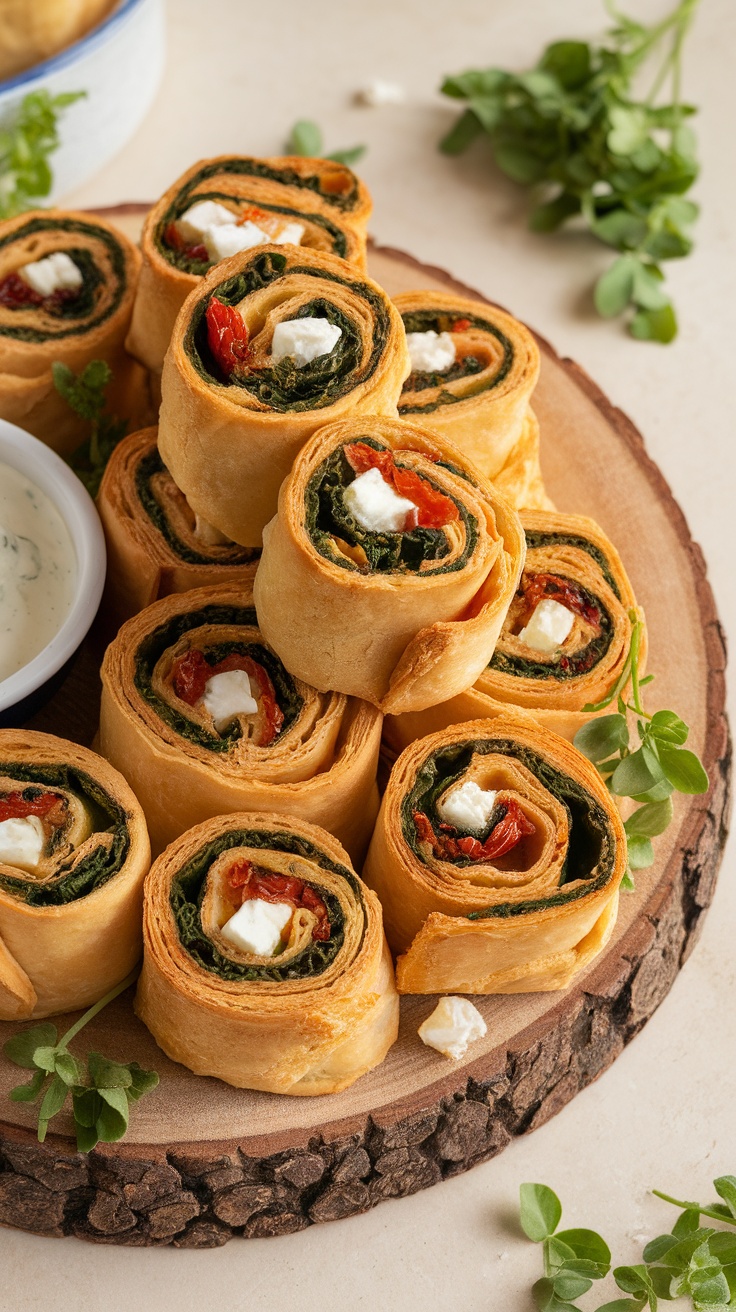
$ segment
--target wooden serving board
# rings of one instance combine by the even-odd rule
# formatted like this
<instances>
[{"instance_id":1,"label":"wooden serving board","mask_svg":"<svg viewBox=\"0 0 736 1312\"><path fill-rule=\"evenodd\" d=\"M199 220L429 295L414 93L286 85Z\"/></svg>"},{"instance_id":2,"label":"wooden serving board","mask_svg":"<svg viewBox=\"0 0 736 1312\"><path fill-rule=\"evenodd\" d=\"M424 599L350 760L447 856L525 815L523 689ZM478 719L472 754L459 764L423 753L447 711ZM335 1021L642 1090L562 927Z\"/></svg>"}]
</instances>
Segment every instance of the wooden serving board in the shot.
<instances>
[{"instance_id":1,"label":"wooden serving board","mask_svg":"<svg viewBox=\"0 0 736 1312\"><path fill-rule=\"evenodd\" d=\"M539 1127L609 1066L657 1008L691 950L713 893L728 811L729 741L724 711L724 645L702 555L661 473L648 457L639 433L580 369L542 340L542 374L532 402L541 421L543 470L549 493L561 509L592 515L617 544L648 619L653 671L652 705L673 705L683 714L712 779L708 797L675 799L675 821L656 845L656 866L637 875L637 892L623 896L614 937L597 961L566 992L476 999L489 1031L462 1062L451 1063L419 1042L416 1028L435 1006L429 996L402 999L400 1038L383 1064L342 1094L305 1099L236 1090L214 1079L199 1078L167 1059L132 1012L130 994L120 999L85 1030L85 1045L160 1071L161 1086L134 1109L127 1139L84 1156L75 1152L72 1138L56 1133L40 1147L32 1129L33 1109L7 1101L8 1092L20 1072L0 1056L0 1222L50 1235L75 1234L92 1241L135 1245L216 1246L236 1235L272 1236L367 1210L383 1198L410 1194L496 1155L513 1137ZM98 656L89 642L61 691L31 725L89 744L96 726ZM418 287L475 293L401 252L373 245L369 272L392 294ZM142 206L125 206L106 213L132 234L139 229ZM14 1029L0 1024L0 1042Z\"/></svg>"}]
</instances>

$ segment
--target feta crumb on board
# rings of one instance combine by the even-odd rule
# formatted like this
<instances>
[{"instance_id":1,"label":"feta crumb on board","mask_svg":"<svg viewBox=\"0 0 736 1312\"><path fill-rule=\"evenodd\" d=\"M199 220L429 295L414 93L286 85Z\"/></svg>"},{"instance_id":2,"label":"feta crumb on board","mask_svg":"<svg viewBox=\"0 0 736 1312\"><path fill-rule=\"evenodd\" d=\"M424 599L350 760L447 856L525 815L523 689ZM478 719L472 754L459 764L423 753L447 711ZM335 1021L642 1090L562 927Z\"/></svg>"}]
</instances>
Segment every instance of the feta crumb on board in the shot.
<instances>
[{"instance_id":1,"label":"feta crumb on board","mask_svg":"<svg viewBox=\"0 0 736 1312\"><path fill-rule=\"evenodd\" d=\"M184 212L176 222L176 226L182 238L186 241L193 243L200 242L208 229L220 225L234 225L238 216L234 212L217 202L210 200L204 200L195 203Z\"/></svg>"},{"instance_id":2,"label":"feta crumb on board","mask_svg":"<svg viewBox=\"0 0 736 1312\"><path fill-rule=\"evenodd\" d=\"M435 1049L447 1057L456 1060L464 1056L471 1043L483 1037L487 1032L487 1025L477 1008L465 998L457 996L447 996L440 999L435 1009L419 1028L418 1034L424 1044Z\"/></svg>"},{"instance_id":3,"label":"feta crumb on board","mask_svg":"<svg viewBox=\"0 0 736 1312\"><path fill-rule=\"evenodd\" d=\"M76 290L82 286L83 276L78 266L65 251L56 251L38 261L31 262L21 267L18 271L20 275L29 286L41 296L49 296L60 290Z\"/></svg>"},{"instance_id":4,"label":"feta crumb on board","mask_svg":"<svg viewBox=\"0 0 736 1312\"><path fill-rule=\"evenodd\" d=\"M471 833L480 833L486 828L494 807L497 795L496 790L484 790L474 781L468 780L444 794L437 805L437 810L442 819L459 830Z\"/></svg>"},{"instance_id":5,"label":"feta crumb on board","mask_svg":"<svg viewBox=\"0 0 736 1312\"><path fill-rule=\"evenodd\" d=\"M447 332L438 333L432 329L424 332L412 332L405 335L410 357L412 371L427 372L446 372L456 360L456 346L451 334Z\"/></svg>"},{"instance_id":6,"label":"feta crumb on board","mask_svg":"<svg viewBox=\"0 0 736 1312\"><path fill-rule=\"evenodd\" d=\"M23 868L35 868L40 860L45 842L45 835L42 822L36 815L20 818L12 817L0 822L0 862Z\"/></svg>"},{"instance_id":7,"label":"feta crumb on board","mask_svg":"<svg viewBox=\"0 0 736 1312\"><path fill-rule=\"evenodd\" d=\"M246 952L264 956L273 956L277 951L282 941L283 932L291 919L294 909L290 903L271 902L258 898L246 900L221 929L222 936L235 946Z\"/></svg>"},{"instance_id":8,"label":"feta crumb on board","mask_svg":"<svg viewBox=\"0 0 736 1312\"><path fill-rule=\"evenodd\" d=\"M292 358L297 368L302 368L316 359L331 352L337 344L342 335L342 329L337 325L330 323L327 319L307 317L279 322L274 329L271 347L271 358L275 364L288 357Z\"/></svg>"},{"instance_id":9,"label":"feta crumb on board","mask_svg":"<svg viewBox=\"0 0 736 1312\"><path fill-rule=\"evenodd\" d=\"M410 499L401 496L386 482L377 468L372 468L358 476L343 492L343 501L349 512L362 528L371 532L396 532L404 530L408 513L418 508Z\"/></svg>"},{"instance_id":10,"label":"feta crumb on board","mask_svg":"<svg viewBox=\"0 0 736 1312\"><path fill-rule=\"evenodd\" d=\"M401 85L382 79L374 79L358 91L355 97L358 103L373 108L394 104L402 104L406 99L406 91Z\"/></svg>"},{"instance_id":11,"label":"feta crumb on board","mask_svg":"<svg viewBox=\"0 0 736 1312\"><path fill-rule=\"evenodd\" d=\"M203 698L203 704L211 716L218 731L224 728L239 714L255 714L258 710L258 703L252 693L252 689L247 672L242 670L222 671L212 676L206 683Z\"/></svg>"},{"instance_id":12,"label":"feta crumb on board","mask_svg":"<svg viewBox=\"0 0 736 1312\"><path fill-rule=\"evenodd\" d=\"M554 652L565 640L573 627L574 615L570 610L555 600L548 598L537 603L528 624L517 634L520 640L533 649L546 654Z\"/></svg>"}]
</instances>

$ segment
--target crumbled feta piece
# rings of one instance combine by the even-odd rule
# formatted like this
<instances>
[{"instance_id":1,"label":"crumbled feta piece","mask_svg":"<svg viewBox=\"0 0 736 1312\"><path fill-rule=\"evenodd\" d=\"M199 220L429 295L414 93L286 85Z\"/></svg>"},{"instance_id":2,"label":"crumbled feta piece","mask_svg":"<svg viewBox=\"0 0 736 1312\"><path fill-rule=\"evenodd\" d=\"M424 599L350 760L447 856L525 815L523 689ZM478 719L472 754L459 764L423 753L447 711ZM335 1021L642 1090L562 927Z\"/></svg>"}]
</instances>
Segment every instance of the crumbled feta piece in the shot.
<instances>
[{"instance_id":1,"label":"crumbled feta piece","mask_svg":"<svg viewBox=\"0 0 736 1312\"><path fill-rule=\"evenodd\" d=\"M432 329L427 331L408 333L406 337L411 363L412 371L431 372L443 372L448 370L456 359L456 348L452 335L447 332L438 333Z\"/></svg>"},{"instance_id":2,"label":"crumbled feta piece","mask_svg":"<svg viewBox=\"0 0 736 1312\"><path fill-rule=\"evenodd\" d=\"M343 501L348 511L362 528L371 532L398 532L404 529L409 512L417 509L415 503L399 494L386 482L377 468L372 468L358 476L343 492Z\"/></svg>"},{"instance_id":3,"label":"crumbled feta piece","mask_svg":"<svg viewBox=\"0 0 736 1312\"><path fill-rule=\"evenodd\" d=\"M271 358L275 364L287 357L293 358L296 367L300 369L317 358L330 353L334 348L342 335L342 329L323 318L307 317L279 322L274 329L271 348Z\"/></svg>"},{"instance_id":4,"label":"crumbled feta piece","mask_svg":"<svg viewBox=\"0 0 736 1312\"><path fill-rule=\"evenodd\" d=\"M280 230L276 236L270 239L277 244L290 244L299 245L302 237L305 231L305 225L294 222L286 223Z\"/></svg>"},{"instance_id":5,"label":"crumbled feta piece","mask_svg":"<svg viewBox=\"0 0 736 1312\"><path fill-rule=\"evenodd\" d=\"M176 226L183 239L194 244L201 241L207 229L221 225L233 225L237 219L235 213L222 205L211 200L204 200L195 203L181 215L177 221Z\"/></svg>"},{"instance_id":6,"label":"crumbled feta piece","mask_svg":"<svg viewBox=\"0 0 736 1312\"><path fill-rule=\"evenodd\" d=\"M248 673L242 670L231 670L216 674L207 680L203 697L203 704L211 716L218 732L224 728L238 715L256 714L258 707L257 700L253 697Z\"/></svg>"},{"instance_id":7,"label":"crumbled feta piece","mask_svg":"<svg viewBox=\"0 0 736 1312\"><path fill-rule=\"evenodd\" d=\"M49 296L60 290L77 290L83 284L83 277L79 268L69 255L62 251L56 251L41 260L29 263L19 269L19 274L34 291L43 296Z\"/></svg>"},{"instance_id":8,"label":"crumbled feta piece","mask_svg":"<svg viewBox=\"0 0 736 1312\"><path fill-rule=\"evenodd\" d=\"M487 1032L487 1025L477 1008L465 998L454 996L442 997L435 1009L419 1028L418 1034L424 1044L433 1048L450 1058L457 1060L463 1056L472 1042L484 1036Z\"/></svg>"},{"instance_id":9,"label":"crumbled feta piece","mask_svg":"<svg viewBox=\"0 0 736 1312\"><path fill-rule=\"evenodd\" d=\"M0 822L0 862L23 868L33 869L37 866L45 844L44 826L38 816L31 816L20 818L12 817Z\"/></svg>"},{"instance_id":10,"label":"crumbled feta piece","mask_svg":"<svg viewBox=\"0 0 736 1312\"><path fill-rule=\"evenodd\" d=\"M216 225L207 228L203 235L203 240L211 260L216 262L240 252L271 241L268 234L251 220L247 220L244 224L235 223Z\"/></svg>"},{"instance_id":11,"label":"crumbled feta piece","mask_svg":"<svg viewBox=\"0 0 736 1312\"><path fill-rule=\"evenodd\" d=\"M380 79L376 79L368 84L357 93L356 98L359 103L369 107L380 107L386 105L403 103L406 98L406 93L404 88L398 84Z\"/></svg>"},{"instance_id":12,"label":"crumbled feta piece","mask_svg":"<svg viewBox=\"0 0 736 1312\"><path fill-rule=\"evenodd\" d=\"M293 906L288 903L270 902L257 897L246 901L223 926L221 932L224 938L243 951L263 956L273 956L281 945L283 931L293 916Z\"/></svg>"},{"instance_id":13,"label":"crumbled feta piece","mask_svg":"<svg viewBox=\"0 0 736 1312\"><path fill-rule=\"evenodd\" d=\"M437 806L437 810L443 821L464 832L479 833L486 828L494 807L498 791L481 789L475 781L467 781L453 788L442 797Z\"/></svg>"},{"instance_id":14,"label":"crumbled feta piece","mask_svg":"<svg viewBox=\"0 0 736 1312\"><path fill-rule=\"evenodd\" d=\"M553 652L564 642L573 627L574 615L569 609L553 599L546 598L537 604L528 623L518 634L519 639L533 649L546 654Z\"/></svg>"}]
</instances>

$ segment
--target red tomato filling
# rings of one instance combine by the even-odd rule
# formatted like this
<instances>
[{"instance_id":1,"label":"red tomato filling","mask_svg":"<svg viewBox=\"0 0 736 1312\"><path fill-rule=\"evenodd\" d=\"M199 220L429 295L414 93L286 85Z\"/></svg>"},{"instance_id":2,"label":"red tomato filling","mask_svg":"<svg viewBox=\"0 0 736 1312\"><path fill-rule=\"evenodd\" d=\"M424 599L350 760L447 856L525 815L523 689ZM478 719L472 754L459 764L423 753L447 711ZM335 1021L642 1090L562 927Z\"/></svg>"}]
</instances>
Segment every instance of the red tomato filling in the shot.
<instances>
[{"instance_id":1,"label":"red tomato filling","mask_svg":"<svg viewBox=\"0 0 736 1312\"><path fill-rule=\"evenodd\" d=\"M435 856L441 859L452 860L464 857L474 862L488 861L504 856L514 848L522 838L535 832L535 828L514 798L503 803L505 814L494 826L484 844L471 835L458 836L457 828L443 823L439 825L439 834L435 832L429 819L423 812L415 811L413 815L419 841L430 846Z\"/></svg>"},{"instance_id":2,"label":"red tomato filling","mask_svg":"<svg viewBox=\"0 0 736 1312\"><path fill-rule=\"evenodd\" d=\"M556 601L600 631L601 612L599 608L588 600L579 586L567 579L549 574L526 575L522 585L522 590L526 607L527 623L538 603L549 598Z\"/></svg>"},{"instance_id":3,"label":"red tomato filling","mask_svg":"<svg viewBox=\"0 0 736 1312\"><path fill-rule=\"evenodd\" d=\"M213 296L210 300L206 312L207 337L210 350L218 366L228 379L237 368L248 363L250 355L248 330L241 317L233 307L227 306Z\"/></svg>"},{"instance_id":4,"label":"red tomato filling","mask_svg":"<svg viewBox=\"0 0 736 1312\"><path fill-rule=\"evenodd\" d=\"M312 931L312 940L329 941L331 930L327 908L323 900L310 885L295 877L265 870L244 859L235 863L227 873L228 886L238 907L248 900L256 898L271 902L290 903L295 911L303 908L315 913L316 921Z\"/></svg>"},{"instance_id":5,"label":"red tomato filling","mask_svg":"<svg viewBox=\"0 0 736 1312\"><path fill-rule=\"evenodd\" d=\"M17 272L12 272L0 281L0 305L13 309L41 307L50 314L58 313L61 306L77 298L79 289L63 288L45 297L36 291Z\"/></svg>"},{"instance_id":6,"label":"red tomato filling","mask_svg":"<svg viewBox=\"0 0 736 1312\"><path fill-rule=\"evenodd\" d=\"M182 254L193 260L209 262L210 258L207 248L203 243L193 243L187 242L180 232L175 222L170 222L163 232L163 242L178 254Z\"/></svg>"},{"instance_id":7,"label":"red tomato filling","mask_svg":"<svg viewBox=\"0 0 736 1312\"><path fill-rule=\"evenodd\" d=\"M385 481L400 495L414 501L416 509L408 512L403 531L409 531L417 526L435 528L440 528L460 518L459 509L452 499L436 490L428 481L413 471L396 464L393 454L386 450L377 450L365 443L356 442L344 446L345 455L357 475L377 467Z\"/></svg>"},{"instance_id":8,"label":"red tomato filling","mask_svg":"<svg viewBox=\"0 0 736 1312\"><path fill-rule=\"evenodd\" d=\"M459 332L466 331L470 326L471 322L469 318L459 318L452 323L452 332Z\"/></svg>"},{"instance_id":9,"label":"red tomato filling","mask_svg":"<svg viewBox=\"0 0 736 1312\"><path fill-rule=\"evenodd\" d=\"M207 681L217 674L235 670L243 670L258 687L258 697L264 723L258 746L268 746L276 738L283 724L284 716L279 706L272 681L265 668L246 654L233 653L213 665L208 662L200 649L190 649L173 664L172 681L175 694L189 706L193 706L203 697Z\"/></svg>"}]
</instances>

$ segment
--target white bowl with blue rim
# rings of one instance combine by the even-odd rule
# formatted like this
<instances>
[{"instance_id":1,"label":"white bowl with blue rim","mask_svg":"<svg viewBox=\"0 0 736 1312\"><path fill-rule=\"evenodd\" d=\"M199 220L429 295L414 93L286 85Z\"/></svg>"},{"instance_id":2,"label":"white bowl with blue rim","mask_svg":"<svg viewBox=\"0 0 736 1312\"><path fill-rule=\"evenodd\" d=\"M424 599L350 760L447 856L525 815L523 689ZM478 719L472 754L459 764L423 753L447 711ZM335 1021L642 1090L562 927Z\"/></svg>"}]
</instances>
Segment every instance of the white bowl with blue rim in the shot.
<instances>
[{"instance_id":1,"label":"white bowl with blue rim","mask_svg":"<svg viewBox=\"0 0 736 1312\"><path fill-rule=\"evenodd\" d=\"M11 467L37 486L56 507L69 532L76 560L76 573L72 603L59 629L43 649L18 671L0 681L0 727L19 727L49 699L60 685L92 624L100 604L106 573L105 537L94 503L80 480L56 453L25 431L4 420L0 420L0 463Z\"/></svg>"},{"instance_id":2,"label":"white bowl with blue rim","mask_svg":"<svg viewBox=\"0 0 736 1312\"><path fill-rule=\"evenodd\" d=\"M132 137L151 106L163 74L165 58L165 27L164 0L119 0L107 18L65 50L0 84L0 126L8 122L26 94L44 89L53 96L67 92L85 91L87 95L64 110L59 121L60 146L50 158L55 181L51 198L54 202L95 175Z\"/></svg>"}]
</instances>

